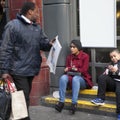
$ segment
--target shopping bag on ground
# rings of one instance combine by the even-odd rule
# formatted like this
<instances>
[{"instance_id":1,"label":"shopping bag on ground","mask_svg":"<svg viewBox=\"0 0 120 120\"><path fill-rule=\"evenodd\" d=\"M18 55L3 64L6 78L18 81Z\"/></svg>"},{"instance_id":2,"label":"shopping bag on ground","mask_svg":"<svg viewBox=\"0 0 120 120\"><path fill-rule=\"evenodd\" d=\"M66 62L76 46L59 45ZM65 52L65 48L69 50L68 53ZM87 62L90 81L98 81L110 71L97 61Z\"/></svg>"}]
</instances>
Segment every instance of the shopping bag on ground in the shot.
<instances>
[{"instance_id":1,"label":"shopping bag on ground","mask_svg":"<svg viewBox=\"0 0 120 120\"><path fill-rule=\"evenodd\" d=\"M20 91L16 91L12 93L11 92L12 104L11 102L12 106L12 113L13 119L20 119L28 117L28 113L26 103L24 94L22 90Z\"/></svg>"}]
</instances>

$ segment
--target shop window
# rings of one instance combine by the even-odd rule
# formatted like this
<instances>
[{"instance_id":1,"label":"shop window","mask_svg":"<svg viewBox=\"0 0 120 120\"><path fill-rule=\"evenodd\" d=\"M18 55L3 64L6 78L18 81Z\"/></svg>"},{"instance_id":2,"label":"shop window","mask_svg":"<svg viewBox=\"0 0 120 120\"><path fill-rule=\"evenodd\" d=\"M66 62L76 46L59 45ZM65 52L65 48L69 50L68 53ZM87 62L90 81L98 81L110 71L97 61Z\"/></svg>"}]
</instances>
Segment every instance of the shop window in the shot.
<instances>
[{"instance_id":1,"label":"shop window","mask_svg":"<svg viewBox=\"0 0 120 120\"><path fill-rule=\"evenodd\" d=\"M96 62L99 63L109 63L110 61L109 52L110 54L111 49L106 49L102 48L104 49L96 49Z\"/></svg>"},{"instance_id":2,"label":"shop window","mask_svg":"<svg viewBox=\"0 0 120 120\"><path fill-rule=\"evenodd\" d=\"M111 50L111 48L84 48L84 51L87 52L90 56L90 73L92 76L93 83L97 83L97 79L100 74L104 71L106 65L110 62L109 53ZM120 51L120 42L119 38L120 34L120 0L116 0L116 17L117 27L116 25L117 31L117 47ZM75 2L76 18L74 24L76 31L75 29L76 33L76 37L79 39L80 34L80 30L79 15L79 0L78 0Z\"/></svg>"},{"instance_id":3,"label":"shop window","mask_svg":"<svg viewBox=\"0 0 120 120\"><path fill-rule=\"evenodd\" d=\"M120 36L120 1L118 2L117 3L117 16L116 14L117 18L117 35Z\"/></svg>"},{"instance_id":4,"label":"shop window","mask_svg":"<svg viewBox=\"0 0 120 120\"><path fill-rule=\"evenodd\" d=\"M77 0L76 6L77 10L77 20L76 18L77 22L76 20L77 26L77 36L80 36L80 31L79 18L79 0Z\"/></svg>"}]
</instances>

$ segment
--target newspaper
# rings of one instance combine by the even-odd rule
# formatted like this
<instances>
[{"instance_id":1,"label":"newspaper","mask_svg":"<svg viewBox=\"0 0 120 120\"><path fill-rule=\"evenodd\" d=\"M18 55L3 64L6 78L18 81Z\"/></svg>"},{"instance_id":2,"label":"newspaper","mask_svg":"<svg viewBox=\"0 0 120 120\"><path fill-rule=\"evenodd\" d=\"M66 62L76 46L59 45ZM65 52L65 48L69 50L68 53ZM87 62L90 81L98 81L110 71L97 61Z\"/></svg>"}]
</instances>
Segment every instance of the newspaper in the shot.
<instances>
[{"instance_id":1,"label":"newspaper","mask_svg":"<svg viewBox=\"0 0 120 120\"><path fill-rule=\"evenodd\" d=\"M56 68L57 63L60 52L62 48L62 47L58 39L58 36L56 36L55 39L56 39L52 47L51 48L51 49L48 56L47 63L50 69L50 72L54 74L55 74Z\"/></svg>"}]
</instances>

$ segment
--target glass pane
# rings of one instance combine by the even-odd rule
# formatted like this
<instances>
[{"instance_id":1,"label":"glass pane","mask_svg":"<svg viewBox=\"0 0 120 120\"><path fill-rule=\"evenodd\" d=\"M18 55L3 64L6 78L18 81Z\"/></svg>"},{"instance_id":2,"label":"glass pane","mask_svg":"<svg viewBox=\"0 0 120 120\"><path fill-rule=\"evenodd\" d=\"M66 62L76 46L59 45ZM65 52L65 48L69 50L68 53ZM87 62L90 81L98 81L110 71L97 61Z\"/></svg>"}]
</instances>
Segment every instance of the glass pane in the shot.
<instances>
[{"instance_id":1,"label":"glass pane","mask_svg":"<svg viewBox=\"0 0 120 120\"><path fill-rule=\"evenodd\" d=\"M1 0L0 3L0 40L2 39L2 35L4 27L6 23L6 18L5 5L5 0ZM2 41L0 41L0 42L1 42Z\"/></svg>"},{"instance_id":2,"label":"glass pane","mask_svg":"<svg viewBox=\"0 0 120 120\"><path fill-rule=\"evenodd\" d=\"M97 79L98 81L98 77L102 74L105 69L106 68L100 67L96 67L96 82L98 82Z\"/></svg>"},{"instance_id":3,"label":"glass pane","mask_svg":"<svg viewBox=\"0 0 120 120\"><path fill-rule=\"evenodd\" d=\"M77 11L76 9L77 13L77 16L76 14L77 18L76 20L78 21L76 21L77 25L77 36L81 36L80 35L79 29L80 31L79 27L80 29L79 22L79 0L77 0L77 5L76 3L77 7L76 5Z\"/></svg>"},{"instance_id":4,"label":"glass pane","mask_svg":"<svg viewBox=\"0 0 120 120\"><path fill-rule=\"evenodd\" d=\"M101 63L109 63L110 62L110 58L109 55L110 49L106 49L102 48L104 49L96 49L96 62Z\"/></svg>"},{"instance_id":5,"label":"glass pane","mask_svg":"<svg viewBox=\"0 0 120 120\"><path fill-rule=\"evenodd\" d=\"M120 1L118 1L117 4L117 36L120 36Z\"/></svg>"},{"instance_id":6,"label":"glass pane","mask_svg":"<svg viewBox=\"0 0 120 120\"><path fill-rule=\"evenodd\" d=\"M87 48L83 48L83 51L87 53L89 56L90 57L89 60L91 63L91 49Z\"/></svg>"}]
</instances>

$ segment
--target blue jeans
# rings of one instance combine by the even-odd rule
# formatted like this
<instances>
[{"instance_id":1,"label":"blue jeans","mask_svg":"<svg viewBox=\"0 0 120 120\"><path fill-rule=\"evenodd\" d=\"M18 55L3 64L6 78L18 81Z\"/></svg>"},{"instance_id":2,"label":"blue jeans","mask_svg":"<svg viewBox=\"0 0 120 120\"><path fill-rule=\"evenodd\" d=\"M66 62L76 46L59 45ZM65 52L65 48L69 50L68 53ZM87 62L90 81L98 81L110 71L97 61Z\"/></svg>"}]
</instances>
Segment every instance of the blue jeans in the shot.
<instances>
[{"instance_id":1,"label":"blue jeans","mask_svg":"<svg viewBox=\"0 0 120 120\"><path fill-rule=\"evenodd\" d=\"M85 80L80 76L74 76L72 79L72 103L75 104L77 103L79 92L80 89L85 89L87 87L86 84ZM59 98L60 102L64 102L65 100L65 98L66 90L68 82L69 82L68 77L67 75L62 75L59 80L59 90L60 100Z\"/></svg>"}]
</instances>

